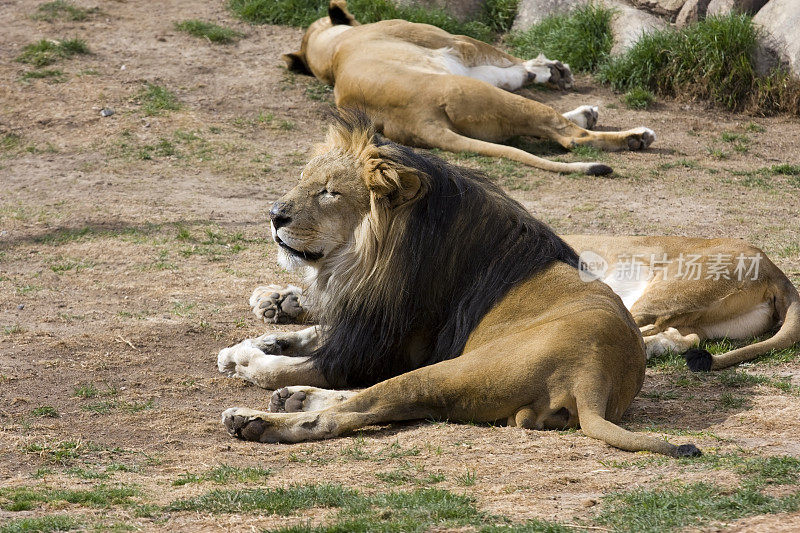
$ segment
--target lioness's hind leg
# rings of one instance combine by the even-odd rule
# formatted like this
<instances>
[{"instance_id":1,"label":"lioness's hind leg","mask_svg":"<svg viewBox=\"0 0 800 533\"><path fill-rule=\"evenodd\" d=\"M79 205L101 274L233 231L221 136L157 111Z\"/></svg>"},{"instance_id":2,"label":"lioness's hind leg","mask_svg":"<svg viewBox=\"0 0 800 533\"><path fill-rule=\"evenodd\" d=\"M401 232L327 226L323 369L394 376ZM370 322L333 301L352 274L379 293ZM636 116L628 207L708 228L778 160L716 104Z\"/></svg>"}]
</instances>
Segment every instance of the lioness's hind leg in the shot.
<instances>
[{"instance_id":1,"label":"lioness's hind leg","mask_svg":"<svg viewBox=\"0 0 800 533\"><path fill-rule=\"evenodd\" d=\"M663 331L650 335L643 336L647 359L663 354L669 351L680 354L699 344L701 339L697 333L686 331L682 332L675 328L670 327Z\"/></svg>"},{"instance_id":2,"label":"lioness's hind leg","mask_svg":"<svg viewBox=\"0 0 800 533\"><path fill-rule=\"evenodd\" d=\"M341 403L356 394L356 391L333 390L304 386L291 386L274 391L270 399L269 412L274 413L288 412L289 413L305 411L316 411L325 409Z\"/></svg>"},{"instance_id":3,"label":"lioness's hind leg","mask_svg":"<svg viewBox=\"0 0 800 533\"><path fill-rule=\"evenodd\" d=\"M582 128L589 130L593 129L597 124L599 116L599 110L598 106L583 105L572 111L563 114L562 116L581 127Z\"/></svg>"},{"instance_id":4,"label":"lioness's hind leg","mask_svg":"<svg viewBox=\"0 0 800 533\"><path fill-rule=\"evenodd\" d=\"M249 302L254 314L265 322L272 323L286 323L302 321L305 316L305 311L301 302L302 288L291 285L284 287L278 285L258 286L250 297Z\"/></svg>"}]
</instances>

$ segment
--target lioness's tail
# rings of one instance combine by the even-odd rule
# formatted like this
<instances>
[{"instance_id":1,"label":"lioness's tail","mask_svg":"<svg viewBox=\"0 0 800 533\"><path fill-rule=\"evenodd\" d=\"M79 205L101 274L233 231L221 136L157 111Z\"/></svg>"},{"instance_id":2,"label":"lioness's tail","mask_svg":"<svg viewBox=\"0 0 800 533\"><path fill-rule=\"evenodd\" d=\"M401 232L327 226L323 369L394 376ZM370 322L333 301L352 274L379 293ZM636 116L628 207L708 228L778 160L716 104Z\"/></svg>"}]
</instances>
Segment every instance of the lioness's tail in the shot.
<instances>
[{"instance_id":1,"label":"lioness's tail","mask_svg":"<svg viewBox=\"0 0 800 533\"><path fill-rule=\"evenodd\" d=\"M695 349L689 350L684 356L690 369L694 371L703 370L718 370L751 360L772 350L779 350L787 348L800 341L800 295L789 279L781 271L781 278L774 289L775 295L775 311L779 318L783 320L783 324L775 335L770 338L760 342L717 355L711 355L706 350Z\"/></svg>"},{"instance_id":2,"label":"lioness's tail","mask_svg":"<svg viewBox=\"0 0 800 533\"><path fill-rule=\"evenodd\" d=\"M633 452L642 451L649 451L675 457L690 457L703 454L694 444L674 445L665 440L648 435L632 432L622 428L604 417L605 402L601 403L586 400L580 397L575 398L581 430L588 436L603 441L614 447Z\"/></svg>"},{"instance_id":3,"label":"lioness's tail","mask_svg":"<svg viewBox=\"0 0 800 533\"><path fill-rule=\"evenodd\" d=\"M583 162L569 163L553 161L539 157L522 150L509 146L497 144L464 136L450 130L444 130L433 139L428 140L429 144L445 150L457 152L468 151L492 157L502 157L520 162L540 169L562 173L582 173L590 175L606 175L613 171L611 167L597 162Z\"/></svg>"}]
</instances>

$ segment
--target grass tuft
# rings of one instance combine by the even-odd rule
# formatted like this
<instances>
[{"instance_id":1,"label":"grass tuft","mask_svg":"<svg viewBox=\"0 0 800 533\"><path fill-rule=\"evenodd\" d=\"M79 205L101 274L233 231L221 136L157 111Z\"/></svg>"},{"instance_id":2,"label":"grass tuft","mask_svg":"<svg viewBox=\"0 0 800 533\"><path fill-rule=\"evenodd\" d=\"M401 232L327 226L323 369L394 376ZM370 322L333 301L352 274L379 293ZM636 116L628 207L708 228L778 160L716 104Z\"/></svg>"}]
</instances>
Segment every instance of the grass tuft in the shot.
<instances>
[{"instance_id":1,"label":"grass tuft","mask_svg":"<svg viewBox=\"0 0 800 533\"><path fill-rule=\"evenodd\" d=\"M42 405L31 410L31 415L42 418L59 418L60 416L56 408L52 406L46 405Z\"/></svg>"},{"instance_id":2,"label":"grass tuft","mask_svg":"<svg viewBox=\"0 0 800 533\"><path fill-rule=\"evenodd\" d=\"M640 87L636 87L627 92L624 96L624 101L627 107L631 109L640 109L638 110L648 109L654 100L653 94L649 91Z\"/></svg>"},{"instance_id":3,"label":"grass tuft","mask_svg":"<svg viewBox=\"0 0 800 533\"><path fill-rule=\"evenodd\" d=\"M223 464L202 474L183 473L177 480L172 482L172 486L181 486L192 483L198 483L209 481L219 484L226 484L232 482L259 482L271 476L273 472L271 469L265 469L257 467L235 467Z\"/></svg>"},{"instance_id":4,"label":"grass tuft","mask_svg":"<svg viewBox=\"0 0 800 533\"><path fill-rule=\"evenodd\" d=\"M731 14L724 16L716 16L678 30L669 28L642 36L626 53L603 64L599 70L599 78L620 92L643 88L658 94L673 97L684 97L688 95L695 99L703 99L733 111L752 109L762 112L785 111L800 115L800 81L792 80L785 72L777 71L766 77L759 77L756 72L753 59L759 40L759 30L753 25L751 17L741 14Z\"/></svg>"},{"instance_id":5,"label":"grass tuft","mask_svg":"<svg viewBox=\"0 0 800 533\"><path fill-rule=\"evenodd\" d=\"M36 509L43 504L51 504L55 502L65 502L82 506L99 507L131 503L131 497L138 495L138 490L125 486L112 487L102 484L85 490L77 489L78 490L32 486L26 486L0 489L0 508L13 512Z\"/></svg>"},{"instance_id":6,"label":"grass tuft","mask_svg":"<svg viewBox=\"0 0 800 533\"><path fill-rule=\"evenodd\" d=\"M507 43L512 49L514 55L525 58L534 57L541 53L552 59L556 59L569 64L574 71L594 71L605 61L611 49L613 42L611 27L612 10L590 3L576 8L569 13L552 15L546 18L526 31L509 34L506 38Z\"/></svg>"},{"instance_id":7,"label":"grass tuft","mask_svg":"<svg viewBox=\"0 0 800 533\"><path fill-rule=\"evenodd\" d=\"M156 84L146 83L137 96L142 108L146 115L158 115L165 111L179 110L181 106L175 94L170 91L165 87Z\"/></svg>"},{"instance_id":8,"label":"grass tuft","mask_svg":"<svg viewBox=\"0 0 800 533\"><path fill-rule=\"evenodd\" d=\"M63 0L54 0L56 1L47 2L39 5L36 12L32 17L35 20L41 20L51 22L60 19L71 21L84 21L91 15L99 12L99 8L84 8L78 7L67 1Z\"/></svg>"},{"instance_id":9,"label":"grass tuft","mask_svg":"<svg viewBox=\"0 0 800 533\"><path fill-rule=\"evenodd\" d=\"M485 22L479 21L460 22L441 9L413 6L399 6L388 0L349 0L348 9L360 23L367 23L391 19L403 19L412 22L425 23L437 26L451 33L467 35L480 40L489 41L494 35L492 29ZM300 27L306 27L321 17L327 16L328 0L229 0L228 7L241 19L254 24L279 24ZM494 1L498 11L506 11L499 6L500 2Z\"/></svg>"},{"instance_id":10,"label":"grass tuft","mask_svg":"<svg viewBox=\"0 0 800 533\"><path fill-rule=\"evenodd\" d=\"M187 33L195 37L204 38L213 43L226 44L232 43L245 36L241 32L212 23L194 19L190 19L175 24L176 29Z\"/></svg>"},{"instance_id":11,"label":"grass tuft","mask_svg":"<svg viewBox=\"0 0 800 533\"><path fill-rule=\"evenodd\" d=\"M54 82L59 83L65 81L65 77L63 71L56 69L44 69L42 70L34 70L26 72L21 76L21 80L40 79L50 79Z\"/></svg>"},{"instance_id":12,"label":"grass tuft","mask_svg":"<svg viewBox=\"0 0 800 533\"><path fill-rule=\"evenodd\" d=\"M45 515L47 516L9 520L0 526L0 533L43 533L78 530L82 528L82 523L73 517L64 515Z\"/></svg>"},{"instance_id":13,"label":"grass tuft","mask_svg":"<svg viewBox=\"0 0 800 533\"><path fill-rule=\"evenodd\" d=\"M81 39L76 38L60 41L43 39L34 43L28 45L23 48L23 52L16 59L16 61L40 67L46 66L54 63L62 59L69 58L77 54L86 54L90 53L86 42Z\"/></svg>"}]
</instances>

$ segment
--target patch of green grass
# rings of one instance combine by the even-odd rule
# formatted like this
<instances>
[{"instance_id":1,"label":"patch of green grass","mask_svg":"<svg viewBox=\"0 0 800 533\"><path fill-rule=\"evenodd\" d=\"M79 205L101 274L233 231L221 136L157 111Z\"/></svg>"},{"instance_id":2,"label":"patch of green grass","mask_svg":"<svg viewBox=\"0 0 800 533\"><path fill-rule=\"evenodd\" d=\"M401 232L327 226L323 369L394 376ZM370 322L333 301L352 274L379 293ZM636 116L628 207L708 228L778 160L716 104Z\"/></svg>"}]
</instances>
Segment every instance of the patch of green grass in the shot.
<instances>
[{"instance_id":1,"label":"patch of green grass","mask_svg":"<svg viewBox=\"0 0 800 533\"><path fill-rule=\"evenodd\" d=\"M720 395L719 403L721 407L726 410L737 409L744 407L748 402L747 398L729 393L725 392Z\"/></svg>"},{"instance_id":2,"label":"patch of green grass","mask_svg":"<svg viewBox=\"0 0 800 533\"><path fill-rule=\"evenodd\" d=\"M661 170L666 170L680 167L685 168L696 169L700 168L700 164L693 160L683 159L679 160L661 164L657 168Z\"/></svg>"},{"instance_id":3,"label":"patch of green grass","mask_svg":"<svg viewBox=\"0 0 800 533\"><path fill-rule=\"evenodd\" d=\"M9 520L0 526L0 533L46 533L64 531L71 531L81 529L83 525L82 522L74 517L63 515L46 515L46 516L27 518Z\"/></svg>"},{"instance_id":4,"label":"patch of green grass","mask_svg":"<svg viewBox=\"0 0 800 533\"><path fill-rule=\"evenodd\" d=\"M623 100L627 107L631 109L640 109L638 110L648 109L654 100L654 96L649 90L639 87L635 87L630 90L623 96Z\"/></svg>"},{"instance_id":5,"label":"patch of green grass","mask_svg":"<svg viewBox=\"0 0 800 533\"><path fill-rule=\"evenodd\" d=\"M390 19L400 19L437 26L451 33L468 35L474 38L486 41L490 40L494 35L490 27L482 21L460 22L441 9L426 7L396 5L389 0L350 0L347 5L348 9L361 24ZM301 27L306 27L318 19L327 16L328 0L230 0L227 5L239 18L254 24L277 24Z\"/></svg>"},{"instance_id":6,"label":"patch of green grass","mask_svg":"<svg viewBox=\"0 0 800 533\"><path fill-rule=\"evenodd\" d=\"M193 19L174 24L176 29L187 33L193 36L206 39L212 43L227 44L232 43L244 36L241 32L209 22Z\"/></svg>"},{"instance_id":7,"label":"patch of green grass","mask_svg":"<svg viewBox=\"0 0 800 533\"><path fill-rule=\"evenodd\" d=\"M37 8L36 13L32 14L32 19L52 22L57 19L61 19L71 21L83 21L89 18L90 15L95 14L99 12L99 8L95 7L91 8L82 8L74 5L70 2L63 0L56 0L40 4Z\"/></svg>"},{"instance_id":8,"label":"patch of green grass","mask_svg":"<svg viewBox=\"0 0 800 533\"><path fill-rule=\"evenodd\" d=\"M172 482L172 486L180 486L192 483L199 483L207 481L219 484L225 484L233 482L259 482L265 480L273 474L273 470L256 467L235 467L224 464L201 474L184 473L176 480Z\"/></svg>"},{"instance_id":9,"label":"patch of green grass","mask_svg":"<svg viewBox=\"0 0 800 533\"><path fill-rule=\"evenodd\" d=\"M455 481L458 485L463 486L474 486L477 480L477 476L474 470L468 470L460 475L455 476Z\"/></svg>"},{"instance_id":10,"label":"patch of green grass","mask_svg":"<svg viewBox=\"0 0 800 533\"><path fill-rule=\"evenodd\" d=\"M729 489L708 483L672 483L656 489L640 489L612 494L604 499L603 507L596 521L619 532L654 533L689 527L698 527L711 522L727 522L748 516L796 511L800 506L800 495L794 494L782 497L774 497L763 494L752 485Z\"/></svg>"},{"instance_id":11,"label":"patch of green grass","mask_svg":"<svg viewBox=\"0 0 800 533\"><path fill-rule=\"evenodd\" d=\"M197 497L173 502L167 508L172 511L196 511L216 513L236 513L257 511L270 514L288 515L302 509L317 507L341 507L360 499L357 492L339 485L321 484L319 485L294 485L287 488L265 489L215 490Z\"/></svg>"},{"instance_id":12,"label":"patch of green grass","mask_svg":"<svg viewBox=\"0 0 800 533\"><path fill-rule=\"evenodd\" d=\"M90 383L76 385L73 390L73 396L87 399L89 398L93 398L99 395L99 391L94 384Z\"/></svg>"},{"instance_id":13,"label":"patch of green grass","mask_svg":"<svg viewBox=\"0 0 800 533\"><path fill-rule=\"evenodd\" d=\"M26 331L22 326L18 324L13 324L15 325L7 326L3 327L3 334L9 336L22 333Z\"/></svg>"},{"instance_id":14,"label":"patch of green grass","mask_svg":"<svg viewBox=\"0 0 800 533\"><path fill-rule=\"evenodd\" d=\"M5 151L12 151L18 149L22 143L22 139L21 135L14 133L5 133L0 140L0 150Z\"/></svg>"},{"instance_id":15,"label":"patch of green grass","mask_svg":"<svg viewBox=\"0 0 800 533\"><path fill-rule=\"evenodd\" d=\"M613 42L610 23L614 11L605 7L591 3L580 6L566 14L558 14L549 16L526 31L513 33L505 37L515 56L529 58L543 54L549 58L559 60L570 65L574 71L594 71L605 61L610 52Z\"/></svg>"},{"instance_id":16,"label":"patch of green grass","mask_svg":"<svg viewBox=\"0 0 800 533\"><path fill-rule=\"evenodd\" d=\"M730 155L728 152L723 149L709 147L708 146L706 150L709 156L715 159L720 160L728 159Z\"/></svg>"},{"instance_id":17,"label":"patch of green grass","mask_svg":"<svg viewBox=\"0 0 800 533\"><path fill-rule=\"evenodd\" d=\"M116 410L130 413L134 413L154 408L154 402L151 398L150 400L140 402L136 401L131 402L115 400L107 400L84 405L80 408L83 410L93 412L100 414L106 414Z\"/></svg>"},{"instance_id":18,"label":"patch of green grass","mask_svg":"<svg viewBox=\"0 0 800 533\"><path fill-rule=\"evenodd\" d=\"M605 152L595 147L588 145L576 145L570 149L571 153L575 155L578 158L584 160L602 160L606 158Z\"/></svg>"},{"instance_id":19,"label":"patch of green grass","mask_svg":"<svg viewBox=\"0 0 800 533\"><path fill-rule=\"evenodd\" d=\"M713 374L717 381L725 387L738 388L760 385L766 386L791 394L796 394L800 393L800 387L792 385L790 378L786 377L775 378L767 376L754 374L744 371L733 369L728 369Z\"/></svg>"},{"instance_id":20,"label":"patch of green grass","mask_svg":"<svg viewBox=\"0 0 800 533\"><path fill-rule=\"evenodd\" d=\"M21 78L22 80L39 79L50 79L51 81L59 83L65 81L65 76L62 70L55 69L45 69L39 70L28 71L22 74Z\"/></svg>"},{"instance_id":21,"label":"patch of green grass","mask_svg":"<svg viewBox=\"0 0 800 533\"><path fill-rule=\"evenodd\" d=\"M64 474L82 479L90 480L101 479L107 479L111 477L111 474L107 472L101 472L75 467L64 470Z\"/></svg>"},{"instance_id":22,"label":"patch of green grass","mask_svg":"<svg viewBox=\"0 0 800 533\"><path fill-rule=\"evenodd\" d=\"M694 98L706 100L733 111L753 109L763 112L785 111L800 114L800 81L792 80L785 72L776 71L765 77L758 77L752 58L758 45L759 32L748 15L734 13L729 15L708 17L702 21L677 30L669 28L644 35L624 54L605 62L598 71L601 81L609 83L616 90L624 92L636 88L644 88L658 94L675 97L690 95Z\"/></svg>"},{"instance_id":23,"label":"patch of green grass","mask_svg":"<svg viewBox=\"0 0 800 533\"><path fill-rule=\"evenodd\" d=\"M332 102L333 87L314 79L307 86L305 90L306 95L310 100Z\"/></svg>"},{"instance_id":24,"label":"patch of green grass","mask_svg":"<svg viewBox=\"0 0 800 533\"><path fill-rule=\"evenodd\" d=\"M54 63L62 59L69 58L77 54L89 54L89 48L84 40L76 38L59 41L43 39L34 43L28 45L23 48L23 52L15 60L22 63L32 64L37 67L43 67Z\"/></svg>"},{"instance_id":25,"label":"patch of green grass","mask_svg":"<svg viewBox=\"0 0 800 533\"><path fill-rule=\"evenodd\" d=\"M56 408L52 406L47 405L43 405L35 408L31 410L31 415L42 418L59 418L60 416Z\"/></svg>"},{"instance_id":26,"label":"patch of green grass","mask_svg":"<svg viewBox=\"0 0 800 533\"><path fill-rule=\"evenodd\" d=\"M789 176L800 176L800 165L794 164L780 164L769 167L769 171L774 174L777 174Z\"/></svg>"},{"instance_id":27,"label":"patch of green grass","mask_svg":"<svg viewBox=\"0 0 800 533\"><path fill-rule=\"evenodd\" d=\"M167 89L166 87L150 83L146 83L144 87L138 92L137 99L145 114L150 116L162 114L165 111L173 111L178 110L182 107L175 94Z\"/></svg>"},{"instance_id":28,"label":"patch of green grass","mask_svg":"<svg viewBox=\"0 0 800 533\"><path fill-rule=\"evenodd\" d=\"M762 133L766 131L766 128L755 122L751 121L752 122L748 122L745 126L745 130L748 132L755 133Z\"/></svg>"},{"instance_id":29,"label":"patch of green grass","mask_svg":"<svg viewBox=\"0 0 800 533\"><path fill-rule=\"evenodd\" d=\"M122 486L113 487L102 484L88 489L79 489L75 490L34 486L28 486L0 489L0 508L9 511L19 511L35 509L45 503L64 502L83 506L100 507L106 508L111 505L130 504L132 497L138 495L138 491L133 488Z\"/></svg>"},{"instance_id":30,"label":"patch of green grass","mask_svg":"<svg viewBox=\"0 0 800 533\"><path fill-rule=\"evenodd\" d=\"M130 453L120 448L108 448L98 444L89 441L73 440L66 440L64 441L35 441L21 446L19 450L28 455L35 455L48 462L56 464L67 465L77 459L91 455L95 455L104 452L108 454L113 454Z\"/></svg>"},{"instance_id":31,"label":"patch of green grass","mask_svg":"<svg viewBox=\"0 0 800 533\"><path fill-rule=\"evenodd\" d=\"M486 0L483 7L481 18L491 29L499 34L503 34L510 31L516 17L520 0Z\"/></svg>"}]
</instances>

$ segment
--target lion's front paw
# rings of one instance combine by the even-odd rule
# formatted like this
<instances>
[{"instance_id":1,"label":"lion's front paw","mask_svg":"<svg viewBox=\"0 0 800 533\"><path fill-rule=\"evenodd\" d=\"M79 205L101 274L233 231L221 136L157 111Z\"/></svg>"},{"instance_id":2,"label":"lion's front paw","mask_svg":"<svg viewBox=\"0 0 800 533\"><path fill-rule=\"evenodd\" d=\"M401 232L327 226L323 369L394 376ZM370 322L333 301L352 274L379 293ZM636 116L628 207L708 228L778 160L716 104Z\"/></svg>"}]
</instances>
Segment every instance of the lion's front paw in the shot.
<instances>
[{"instance_id":1,"label":"lion's front paw","mask_svg":"<svg viewBox=\"0 0 800 533\"><path fill-rule=\"evenodd\" d=\"M242 408L230 408L223 412L222 417L222 422L230 435L243 440L274 443L279 442L279 439L274 427L269 421L260 416L260 412Z\"/></svg>"},{"instance_id":2,"label":"lion's front paw","mask_svg":"<svg viewBox=\"0 0 800 533\"><path fill-rule=\"evenodd\" d=\"M626 138L628 148L633 151L645 149L647 148L655 141L656 137L654 132L648 128L644 127L640 127L630 131Z\"/></svg>"},{"instance_id":3,"label":"lion's front paw","mask_svg":"<svg viewBox=\"0 0 800 533\"><path fill-rule=\"evenodd\" d=\"M265 355L258 348L253 346L248 340L231 347L223 349L219 352L217 362L219 371L229 377L239 377L248 380L252 380L248 372L248 368L255 359Z\"/></svg>"},{"instance_id":4,"label":"lion's front paw","mask_svg":"<svg viewBox=\"0 0 800 533\"><path fill-rule=\"evenodd\" d=\"M273 392L269 404L268 410L273 413L286 412L290 413L303 411L304 403L307 397L307 393L300 387L284 387Z\"/></svg>"},{"instance_id":5,"label":"lion's front paw","mask_svg":"<svg viewBox=\"0 0 800 533\"><path fill-rule=\"evenodd\" d=\"M256 316L269 323L286 323L296 321L303 312L303 308L300 299L302 295L302 289L292 285L284 287L276 285L269 285L256 288L250 298L249 302Z\"/></svg>"},{"instance_id":6,"label":"lion's front paw","mask_svg":"<svg viewBox=\"0 0 800 533\"><path fill-rule=\"evenodd\" d=\"M599 106L583 105L572 111L563 114L564 117L581 127L588 130L593 129L597 124L599 117Z\"/></svg>"}]
</instances>

